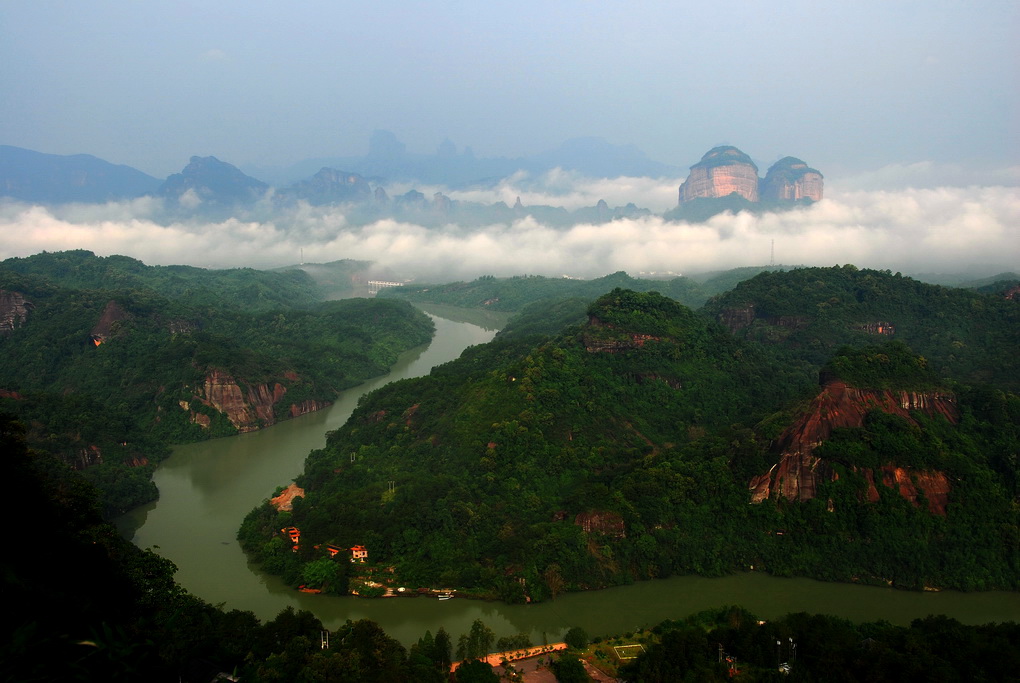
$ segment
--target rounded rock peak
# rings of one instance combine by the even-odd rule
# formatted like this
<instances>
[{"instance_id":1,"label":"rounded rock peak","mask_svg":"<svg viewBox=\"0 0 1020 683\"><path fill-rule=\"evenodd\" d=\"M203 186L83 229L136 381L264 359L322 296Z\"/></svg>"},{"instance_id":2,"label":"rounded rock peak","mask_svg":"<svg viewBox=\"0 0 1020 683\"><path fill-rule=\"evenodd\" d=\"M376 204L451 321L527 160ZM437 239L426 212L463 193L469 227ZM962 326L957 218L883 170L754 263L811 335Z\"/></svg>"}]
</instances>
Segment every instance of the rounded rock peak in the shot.
<instances>
[{"instance_id":1,"label":"rounded rock peak","mask_svg":"<svg viewBox=\"0 0 1020 683\"><path fill-rule=\"evenodd\" d=\"M767 172L767 176L785 172L791 172L800 175L807 173L816 173L820 176L822 175L818 170L809 167L803 160L792 156L788 156L780 159L770 166Z\"/></svg>"},{"instance_id":2,"label":"rounded rock peak","mask_svg":"<svg viewBox=\"0 0 1020 683\"><path fill-rule=\"evenodd\" d=\"M715 147L706 152L698 163L691 167L692 169L698 167L711 167L725 165L747 164L752 167L757 171L757 166L749 156L735 146L726 145Z\"/></svg>"}]
</instances>

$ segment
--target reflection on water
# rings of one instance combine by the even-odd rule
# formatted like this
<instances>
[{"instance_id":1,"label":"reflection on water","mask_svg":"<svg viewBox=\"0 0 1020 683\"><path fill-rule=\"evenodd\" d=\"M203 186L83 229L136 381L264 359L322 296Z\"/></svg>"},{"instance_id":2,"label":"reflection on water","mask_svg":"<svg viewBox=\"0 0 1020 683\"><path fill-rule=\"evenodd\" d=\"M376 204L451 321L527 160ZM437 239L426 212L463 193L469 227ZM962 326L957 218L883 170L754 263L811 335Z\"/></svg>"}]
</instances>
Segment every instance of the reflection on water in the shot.
<instances>
[{"instance_id":1,"label":"reflection on water","mask_svg":"<svg viewBox=\"0 0 1020 683\"><path fill-rule=\"evenodd\" d=\"M677 577L595 592L565 595L550 603L516 606L456 599L442 602L425 597L384 599L335 598L298 593L249 564L234 537L244 515L299 473L309 451L325 445L325 433L344 424L362 394L393 380L426 374L433 366L453 360L468 346L491 340L495 330L433 316L438 331L431 345L406 353L389 374L343 393L329 409L284 422L262 431L178 447L153 477L161 493L161 500L128 513L118 525L140 548L152 547L179 566L177 580L189 591L211 603L254 612L259 618L269 619L288 606L312 611L332 630L348 619L370 618L380 624L392 636L409 645L429 629L434 633L441 625L455 637L468 630L472 621L481 617L499 637L525 631L537 643L556 640L571 626L583 626L591 635L620 632L719 606L741 604L766 619L797 611L829 613L860 621L882 619L901 625L930 613L944 613L968 623L1015 620L1020 613L1020 593L917 593L797 579L781 579L753 573L717 579Z\"/></svg>"}]
</instances>

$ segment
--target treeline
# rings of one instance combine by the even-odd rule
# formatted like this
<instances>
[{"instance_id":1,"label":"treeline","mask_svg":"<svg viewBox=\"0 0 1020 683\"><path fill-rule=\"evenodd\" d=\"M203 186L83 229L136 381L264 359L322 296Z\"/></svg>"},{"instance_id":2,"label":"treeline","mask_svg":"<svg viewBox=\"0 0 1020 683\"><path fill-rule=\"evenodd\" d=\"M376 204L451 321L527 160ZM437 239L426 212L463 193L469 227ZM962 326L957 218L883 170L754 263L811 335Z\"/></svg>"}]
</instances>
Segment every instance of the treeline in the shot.
<instances>
[{"instance_id":1,"label":"treeline","mask_svg":"<svg viewBox=\"0 0 1020 683\"><path fill-rule=\"evenodd\" d=\"M737 284L732 290L711 299L703 308L706 315L729 322L738 338L771 345L786 351L789 356L804 359L822 366L841 345L872 343L878 333L897 339L928 360L937 376L967 383L988 384L1013 391L1020 389L1020 356L1016 353L1020 323L1020 301L1007 299L998 292L987 294L972 290L926 284L897 273L845 267L795 269L784 272L765 272Z\"/></svg>"},{"instance_id":2,"label":"treeline","mask_svg":"<svg viewBox=\"0 0 1020 683\"><path fill-rule=\"evenodd\" d=\"M708 297L694 280L682 276L666 280L653 280L634 278L621 271L603 277L587 280L538 276L516 276L508 278L496 278L490 275L482 276L471 282L457 282L445 284L417 284L383 289L379 297L398 298L416 302L445 304L469 308L489 308L493 310L515 312L534 302L576 297L590 301L614 288L624 288L637 291L658 291L688 306L700 306Z\"/></svg>"},{"instance_id":3,"label":"treeline","mask_svg":"<svg viewBox=\"0 0 1020 683\"><path fill-rule=\"evenodd\" d=\"M943 373L936 344L923 356L901 343L874 344L886 336L858 327L879 314L866 307L828 327L830 341L736 336L714 321L720 304L702 316L659 294L614 290L587 308L584 325L570 326L553 339L508 332L420 379L395 383L367 396L346 425L328 436L326 448L312 452L298 481L307 494L286 514L265 505L249 514L238 537L254 559L278 568L295 586L305 564L323 560L305 545L365 545L381 567L394 567L399 587L460 587L510 602L548 599L562 593L681 573L716 576L753 567L771 573L915 588L1014 589L1020 585L1016 452L1020 439L1020 398L991 384L964 384ZM875 412L861 428L841 430L819 452L840 476L821 483L811 500L773 499L749 506L749 482L778 462L777 439L817 392L819 373L895 390L951 392L960 415L957 423L916 413L910 421ZM943 324L952 329L979 328L1011 349L1020 347L1010 311L988 296L950 293L888 274L839 268L757 276L838 293L850 282L882 283L894 299L911 299L899 288L950 301ZM930 512L922 491L913 502L883 480L884 466L942 472L951 484L945 517ZM970 336L956 358L976 367L991 356ZM302 552L290 553L278 530L292 524L302 531ZM882 308L900 331L914 319ZM536 322L524 316L513 322L537 331ZM879 499L868 502L872 483Z\"/></svg>"},{"instance_id":4,"label":"treeline","mask_svg":"<svg viewBox=\"0 0 1020 683\"><path fill-rule=\"evenodd\" d=\"M622 680L650 683L681 681L822 681L829 683L864 681L872 682L987 681L1014 680L1020 667L1020 625L1014 622L970 627L946 616L929 616L902 627L883 622L855 624L837 617L799 613L764 622L737 606L695 615L680 621L665 621L638 639L644 642L644 652L618 670Z\"/></svg>"},{"instance_id":5,"label":"treeline","mask_svg":"<svg viewBox=\"0 0 1020 683\"><path fill-rule=\"evenodd\" d=\"M429 341L434 327L428 317L403 302L366 300L316 301L317 285L302 272L270 273L247 270L204 275L197 269L146 266L125 257L98 258L88 252L68 252L0 262L0 291L16 293L27 302L11 329L1 336L0 406L19 415L28 426L29 441L83 470L104 491L107 514L118 514L156 496L149 477L153 465L169 453L168 445L237 433L237 426L205 395L204 382L214 373L237 385L238 400L252 405L261 393L271 412L244 428L289 417L292 409L331 402L340 391L386 371L401 352Z\"/></svg>"}]
</instances>

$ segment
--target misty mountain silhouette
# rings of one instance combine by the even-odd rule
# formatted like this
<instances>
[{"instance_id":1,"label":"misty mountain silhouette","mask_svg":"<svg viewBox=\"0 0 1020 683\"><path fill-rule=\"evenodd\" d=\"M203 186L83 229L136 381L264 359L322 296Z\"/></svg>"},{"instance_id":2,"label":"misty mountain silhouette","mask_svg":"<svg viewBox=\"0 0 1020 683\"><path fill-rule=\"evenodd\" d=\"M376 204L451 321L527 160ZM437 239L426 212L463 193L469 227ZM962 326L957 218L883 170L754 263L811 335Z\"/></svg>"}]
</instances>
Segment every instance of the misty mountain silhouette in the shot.
<instances>
[{"instance_id":1,"label":"misty mountain silhouette","mask_svg":"<svg viewBox=\"0 0 1020 683\"><path fill-rule=\"evenodd\" d=\"M12 146L0 145L0 197L8 197L24 201L46 203L99 202L132 198L154 192L161 181L127 165L116 165L88 154L62 155L48 154Z\"/></svg>"}]
</instances>

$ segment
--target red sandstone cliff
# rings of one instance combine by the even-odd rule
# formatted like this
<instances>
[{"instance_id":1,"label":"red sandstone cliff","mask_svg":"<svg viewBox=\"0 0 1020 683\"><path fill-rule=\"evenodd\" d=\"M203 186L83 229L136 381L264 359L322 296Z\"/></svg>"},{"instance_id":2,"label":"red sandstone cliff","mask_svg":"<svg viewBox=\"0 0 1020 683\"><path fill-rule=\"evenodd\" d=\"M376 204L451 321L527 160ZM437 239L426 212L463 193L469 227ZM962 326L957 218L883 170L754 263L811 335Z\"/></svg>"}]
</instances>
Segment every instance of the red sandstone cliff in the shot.
<instances>
[{"instance_id":1,"label":"red sandstone cliff","mask_svg":"<svg viewBox=\"0 0 1020 683\"><path fill-rule=\"evenodd\" d=\"M779 440L780 461L767 472L755 477L749 484L752 502L757 503L771 497L804 501L816 497L817 485L823 482L837 480L837 475L830 463L812 455L814 451L838 427L861 427L868 411L876 408L912 421L910 411L917 410L929 415L942 415L954 423L958 420L958 412L953 395L943 393L856 389L838 380L825 385L802 417L783 433ZM950 487L949 481L941 471L918 471L886 465L876 473L866 469L863 473L870 483L869 500L877 502L876 476L888 487L897 489L901 496L916 504L918 492L923 491L932 513L944 515Z\"/></svg>"},{"instance_id":2,"label":"red sandstone cliff","mask_svg":"<svg viewBox=\"0 0 1020 683\"><path fill-rule=\"evenodd\" d=\"M759 180L757 167L748 156L735 147L724 146L714 148L705 154L699 163L691 167L689 176L679 188L679 204L683 204L698 198L719 198L735 193L752 202L759 201Z\"/></svg>"},{"instance_id":3,"label":"red sandstone cliff","mask_svg":"<svg viewBox=\"0 0 1020 683\"><path fill-rule=\"evenodd\" d=\"M208 373L203 384L196 388L195 399L226 415L233 426L241 432L253 431L276 423L275 406L287 393L286 387L277 381L271 386L266 383L246 385L244 390L234 377L218 370L213 370ZM311 400L290 406L289 415L293 417L320 409L330 404ZM208 419L203 420L201 415L193 414L191 420L208 428ZM182 408L188 410L191 406L186 402L182 402Z\"/></svg>"},{"instance_id":4,"label":"red sandstone cliff","mask_svg":"<svg viewBox=\"0 0 1020 683\"><path fill-rule=\"evenodd\" d=\"M785 157L774 164L770 167L761 185L761 196L762 200L781 201L792 201L804 199L819 201L823 198L824 183L822 174L815 169L808 167L806 163L794 157Z\"/></svg>"},{"instance_id":5,"label":"red sandstone cliff","mask_svg":"<svg viewBox=\"0 0 1020 683\"><path fill-rule=\"evenodd\" d=\"M34 305L25 299L22 293L0 289L0 335L5 335L24 324Z\"/></svg>"}]
</instances>

